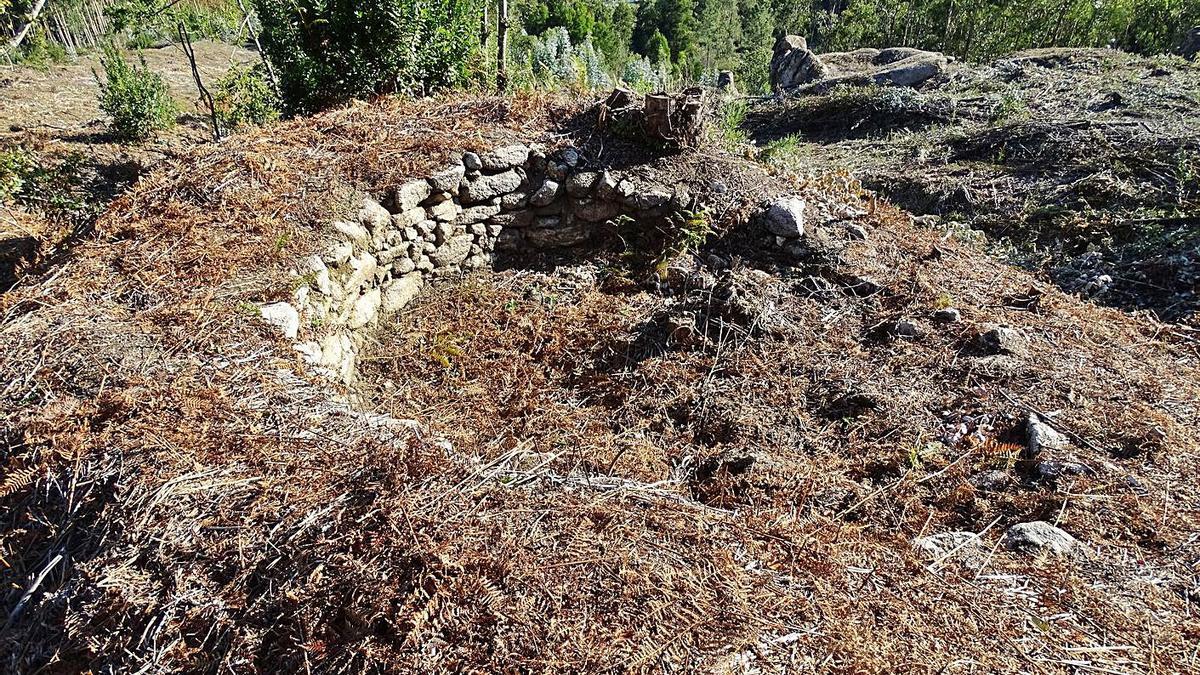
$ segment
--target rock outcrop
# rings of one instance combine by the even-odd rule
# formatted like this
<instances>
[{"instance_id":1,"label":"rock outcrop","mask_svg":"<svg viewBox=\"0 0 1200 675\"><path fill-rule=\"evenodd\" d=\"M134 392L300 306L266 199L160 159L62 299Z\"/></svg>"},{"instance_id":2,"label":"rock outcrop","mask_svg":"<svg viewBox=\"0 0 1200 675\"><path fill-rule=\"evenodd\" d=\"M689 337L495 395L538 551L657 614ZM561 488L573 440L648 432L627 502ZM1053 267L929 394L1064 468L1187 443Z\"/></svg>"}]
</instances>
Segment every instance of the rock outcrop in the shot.
<instances>
[{"instance_id":1,"label":"rock outcrop","mask_svg":"<svg viewBox=\"0 0 1200 675\"><path fill-rule=\"evenodd\" d=\"M1200 53L1200 26L1196 26L1191 29L1184 38L1179 48L1179 54L1185 58L1194 61Z\"/></svg>"},{"instance_id":2,"label":"rock outcrop","mask_svg":"<svg viewBox=\"0 0 1200 675\"><path fill-rule=\"evenodd\" d=\"M808 48L806 38L799 36L789 35L780 37L775 43L773 56L770 66L770 84L775 92L790 90L825 79L829 74L822 60Z\"/></svg>"},{"instance_id":3,"label":"rock outcrop","mask_svg":"<svg viewBox=\"0 0 1200 675\"><path fill-rule=\"evenodd\" d=\"M798 36L784 36L776 42L770 70L771 84L776 92L786 92L808 87L818 92L826 91L840 84L916 87L944 72L953 59L942 54L912 48L896 47L881 50L868 48L818 55L809 50L805 38Z\"/></svg>"}]
</instances>

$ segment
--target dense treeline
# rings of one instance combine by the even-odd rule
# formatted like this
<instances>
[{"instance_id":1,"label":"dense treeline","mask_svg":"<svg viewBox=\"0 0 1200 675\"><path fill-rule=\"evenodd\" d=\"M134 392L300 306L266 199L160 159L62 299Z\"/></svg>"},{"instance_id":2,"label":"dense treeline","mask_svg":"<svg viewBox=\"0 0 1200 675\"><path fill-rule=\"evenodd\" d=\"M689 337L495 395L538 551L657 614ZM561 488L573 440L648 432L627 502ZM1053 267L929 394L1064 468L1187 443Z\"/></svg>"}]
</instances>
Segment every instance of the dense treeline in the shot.
<instances>
[{"instance_id":1,"label":"dense treeline","mask_svg":"<svg viewBox=\"0 0 1200 675\"><path fill-rule=\"evenodd\" d=\"M1057 46L1111 46L1143 54L1172 52L1188 29L1200 23L1200 0L636 0L511 0L507 46L508 81L517 86L564 86L605 87L620 81L645 90L714 77L719 70L733 70L743 91L764 91L773 38L783 33L803 34L818 53L867 46L910 46L942 51L968 60L982 60L1025 48ZM155 5L169 6L173 21L186 24L193 36L245 39L242 4L254 6L269 56L275 63L284 104L293 112L310 111L350 97L392 92L426 93L440 87L495 83L497 74L498 0L244 0L0 0L0 29L14 36L43 3L45 7L25 51L61 34L64 12L86 9L90 18L98 4L136 47L161 41L163 31L149 31L127 17L156 17Z\"/></svg>"},{"instance_id":2,"label":"dense treeline","mask_svg":"<svg viewBox=\"0 0 1200 675\"><path fill-rule=\"evenodd\" d=\"M1189 27L1200 24L1200 0L643 0L634 4L612 0L522 0L519 16L530 35L539 35L549 28L564 27L576 45L591 38L618 73L630 57L644 57L657 65L669 55L674 75L694 77L720 69L740 71L752 87L763 82L773 36L783 33L803 34L817 52L851 49L864 46L910 46L942 51L961 58L981 60L1022 49L1053 46L1090 47L1111 46L1140 53L1166 53L1174 50Z\"/></svg>"}]
</instances>

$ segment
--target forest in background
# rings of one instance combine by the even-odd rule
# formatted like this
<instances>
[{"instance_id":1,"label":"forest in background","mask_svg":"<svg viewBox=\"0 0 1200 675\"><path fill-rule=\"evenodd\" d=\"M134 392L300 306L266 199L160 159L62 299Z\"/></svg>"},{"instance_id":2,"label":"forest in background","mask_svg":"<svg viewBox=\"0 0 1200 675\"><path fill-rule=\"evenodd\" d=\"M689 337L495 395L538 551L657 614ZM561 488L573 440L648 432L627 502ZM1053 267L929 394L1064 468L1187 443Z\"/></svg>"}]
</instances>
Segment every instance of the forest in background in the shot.
<instances>
[{"instance_id":1,"label":"forest in background","mask_svg":"<svg viewBox=\"0 0 1200 675\"><path fill-rule=\"evenodd\" d=\"M640 90L659 89L696 81L711 81L720 70L733 71L742 92L765 93L772 45L780 33L804 34L817 53L867 47L912 46L977 61L1032 47L1114 47L1137 53L1158 54L1173 51L1189 28L1200 23L1200 0L640 0L511 0L383 0L366 4L349 0L0 0L0 31L6 35L7 59L41 65L97 48L114 36L127 47L144 48L178 41L182 29L190 39L217 39L248 44L261 31L265 50L278 73L277 89L285 112L309 112L350 98L395 92L423 94L444 87L493 86L497 79L501 5L507 5L506 83L519 88L552 87L604 88L621 82Z\"/></svg>"}]
</instances>

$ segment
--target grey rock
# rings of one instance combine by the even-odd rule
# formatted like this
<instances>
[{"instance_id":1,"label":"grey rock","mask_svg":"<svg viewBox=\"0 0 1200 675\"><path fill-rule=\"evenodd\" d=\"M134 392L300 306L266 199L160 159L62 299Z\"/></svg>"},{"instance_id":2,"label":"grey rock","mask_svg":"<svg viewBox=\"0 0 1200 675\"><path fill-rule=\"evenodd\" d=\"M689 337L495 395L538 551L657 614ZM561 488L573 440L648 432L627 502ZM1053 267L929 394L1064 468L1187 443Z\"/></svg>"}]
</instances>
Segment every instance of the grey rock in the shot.
<instances>
[{"instance_id":1,"label":"grey rock","mask_svg":"<svg viewBox=\"0 0 1200 675\"><path fill-rule=\"evenodd\" d=\"M608 220L615 217L622 212L621 206L611 201L599 200L585 200L575 204L573 210L574 215L581 220L589 222L600 222Z\"/></svg>"},{"instance_id":2,"label":"grey rock","mask_svg":"<svg viewBox=\"0 0 1200 675\"><path fill-rule=\"evenodd\" d=\"M978 535L972 532L960 531L953 531L918 538L913 541L913 547L922 553L931 561L938 561L950 558L964 558L969 560L977 558L983 551L983 546Z\"/></svg>"},{"instance_id":3,"label":"grey rock","mask_svg":"<svg viewBox=\"0 0 1200 675\"><path fill-rule=\"evenodd\" d=\"M403 230L402 236L402 240L408 242L415 241L421 237L421 233L414 227L408 227Z\"/></svg>"},{"instance_id":4,"label":"grey rock","mask_svg":"<svg viewBox=\"0 0 1200 675\"><path fill-rule=\"evenodd\" d=\"M431 196L432 188L429 182L425 180L420 180L406 183L397 187L395 191L395 202L397 212L403 212L416 208L425 200Z\"/></svg>"},{"instance_id":5,"label":"grey rock","mask_svg":"<svg viewBox=\"0 0 1200 675\"><path fill-rule=\"evenodd\" d=\"M360 206L357 219L369 232L374 233L387 229L391 222L391 213L372 198L365 198Z\"/></svg>"},{"instance_id":6,"label":"grey rock","mask_svg":"<svg viewBox=\"0 0 1200 675\"><path fill-rule=\"evenodd\" d=\"M448 201L430 207L425 210L425 215L432 220L444 222L450 222L456 220L459 216L461 209L457 204L452 201ZM426 220L423 216L422 220Z\"/></svg>"},{"instance_id":7,"label":"grey rock","mask_svg":"<svg viewBox=\"0 0 1200 675\"><path fill-rule=\"evenodd\" d=\"M459 264L464 261L469 254L474 238L468 234L461 234L451 238L429 256L435 268L443 268Z\"/></svg>"},{"instance_id":8,"label":"grey rock","mask_svg":"<svg viewBox=\"0 0 1200 675\"><path fill-rule=\"evenodd\" d=\"M1079 545L1074 536L1051 524L1043 521L1015 524L1007 530L1001 542L1009 550L1033 555L1047 553L1059 556L1067 556L1077 552Z\"/></svg>"},{"instance_id":9,"label":"grey rock","mask_svg":"<svg viewBox=\"0 0 1200 675\"><path fill-rule=\"evenodd\" d=\"M420 274L411 271L400 278L385 283L381 288L382 299L381 308L385 313L390 314L401 310L409 304L417 297L424 283Z\"/></svg>"},{"instance_id":10,"label":"grey rock","mask_svg":"<svg viewBox=\"0 0 1200 675\"><path fill-rule=\"evenodd\" d=\"M1184 58L1192 61L1196 60L1198 55L1200 55L1200 25L1190 29L1182 41L1178 49L1178 53Z\"/></svg>"},{"instance_id":11,"label":"grey rock","mask_svg":"<svg viewBox=\"0 0 1200 675\"><path fill-rule=\"evenodd\" d=\"M465 175L466 167L461 164L457 164L447 169L435 174L429 178L429 183L434 190L451 193L457 191Z\"/></svg>"},{"instance_id":12,"label":"grey rock","mask_svg":"<svg viewBox=\"0 0 1200 675\"><path fill-rule=\"evenodd\" d=\"M581 159L581 155L575 148L567 147L562 150L559 154L559 157L566 166L573 168L579 166Z\"/></svg>"},{"instance_id":13,"label":"grey rock","mask_svg":"<svg viewBox=\"0 0 1200 675\"><path fill-rule=\"evenodd\" d=\"M382 299L381 291L377 288L371 288L354 302L353 308L347 325L352 329L360 329L372 323L378 315Z\"/></svg>"},{"instance_id":14,"label":"grey rock","mask_svg":"<svg viewBox=\"0 0 1200 675\"><path fill-rule=\"evenodd\" d=\"M502 196L500 200L500 208L504 211L511 211L527 207L528 206L530 197L526 192L515 192L510 194Z\"/></svg>"},{"instance_id":15,"label":"grey rock","mask_svg":"<svg viewBox=\"0 0 1200 675\"><path fill-rule=\"evenodd\" d=\"M453 199L453 195L449 192L441 191L435 191L426 199L421 204L421 206L428 207L436 205ZM457 186L454 190L457 191Z\"/></svg>"},{"instance_id":16,"label":"grey rock","mask_svg":"<svg viewBox=\"0 0 1200 675\"><path fill-rule=\"evenodd\" d=\"M358 223L345 221L338 221L333 223L333 228L342 235L344 239L357 247L364 248L368 247L371 241L371 236L366 227Z\"/></svg>"},{"instance_id":17,"label":"grey rock","mask_svg":"<svg viewBox=\"0 0 1200 675\"><path fill-rule=\"evenodd\" d=\"M957 323L961 321L961 312L955 308L943 308L934 312L933 317L934 320L940 323Z\"/></svg>"},{"instance_id":18,"label":"grey rock","mask_svg":"<svg viewBox=\"0 0 1200 675\"><path fill-rule=\"evenodd\" d=\"M550 205L557 197L560 191L561 185L556 181L547 178L543 183L533 194L530 198L529 203L536 207L542 207Z\"/></svg>"},{"instance_id":19,"label":"grey rock","mask_svg":"<svg viewBox=\"0 0 1200 675\"><path fill-rule=\"evenodd\" d=\"M479 155L481 168L486 171L504 171L524 164L529 159L530 149L524 145L517 144L497 148Z\"/></svg>"},{"instance_id":20,"label":"grey rock","mask_svg":"<svg viewBox=\"0 0 1200 675\"><path fill-rule=\"evenodd\" d=\"M987 354L1003 354L1016 355L1024 353L1027 347L1025 338L1015 329L1003 326L999 326L990 329L979 335L977 341L979 345Z\"/></svg>"},{"instance_id":21,"label":"grey rock","mask_svg":"<svg viewBox=\"0 0 1200 675\"><path fill-rule=\"evenodd\" d=\"M532 245L539 248L555 248L572 246L585 242L590 235L580 223L565 225L559 222L553 227L540 227L532 229L526 231L526 239Z\"/></svg>"},{"instance_id":22,"label":"grey rock","mask_svg":"<svg viewBox=\"0 0 1200 675\"><path fill-rule=\"evenodd\" d=\"M663 207L671 202L672 194L659 190L651 190L633 196L634 203L636 208L644 210L651 210Z\"/></svg>"},{"instance_id":23,"label":"grey rock","mask_svg":"<svg viewBox=\"0 0 1200 675\"><path fill-rule=\"evenodd\" d=\"M348 242L339 242L332 245L321 255L322 259L327 265L334 266L340 266L346 264L350 259L353 254L354 246L352 243Z\"/></svg>"},{"instance_id":24,"label":"grey rock","mask_svg":"<svg viewBox=\"0 0 1200 675\"><path fill-rule=\"evenodd\" d=\"M572 176L567 182L566 187L568 194L575 196L583 196L590 193L600 180L600 174L593 172L581 172Z\"/></svg>"},{"instance_id":25,"label":"grey rock","mask_svg":"<svg viewBox=\"0 0 1200 675\"><path fill-rule=\"evenodd\" d=\"M922 331L919 325L914 321L907 319L901 319L892 323L889 327L889 333L894 336L903 339L917 339L921 337Z\"/></svg>"},{"instance_id":26,"label":"grey rock","mask_svg":"<svg viewBox=\"0 0 1200 675\"><path fill-rule=\"evenodd\" d=\"M1035 470L1039 477L1045 480L1054 481L1067 477L1095 477L1098 473L1091 467L1078 461L1060 460L1045 460L1037 463Z\"/></svg>"},{"instance_id":27,"label":"grey rock","mask_svg":"<svg viewBox=\"0 0 1200 675\"><path fill-rule=\"evenodd\" d=\"M514 192L521 186L522 178L516 171L510 170L495 175L483 176L473 179L464 181L460 195L465 205L479 204L508 193Z\"/></svg>"},{"instance_id":28,"label":"grey rock","mask_svg":"<svg viewBox=\"0 0 1200 675\"><path fill-rule=\"evenodd\" d=\"M501 206L486 204L483 205L465 208L454 223L459 226L464 226L476 223L481 223L501 213Z\"/></svg>"},{"instance_id":29,"label":"grey rock","mask_svg":"<svg viewBox=\"0 0 1200 675\"><path fill-rule=\"evenodd\" d=\"M485 236L487 233L487 226L482 223L471 223L468 228L471 234L475 235L476 237Z\"/></svg>"},{"instance_id":30,"label":"grey rock","mask_svg":"<svg viewBox=\"0 0 1200 675\"><path fill-rule=\"evenodd\" d=\"M614 174L608 171L600 173L600 177L596 184L596 193L601 199L610 200L619 199L617 189L620 183L620 179Z\"/></svg>"},{"instance_id":31,"label":"grey rock","mask_svg":"<svg viewBox=\"0 0 1200 675\"><path fill-rule=\"evenodd\" d=\"M565 180L569 172L569 167L561 162L548 162L546 169L546 175L550 178L557 181L561 181Z\"/></svg>"},{"instance_id":32,"label":"grey rock","mask_svg":"<svg viewBox=\"0 0 1200 675\"><path fill-rule=\"evenodd\" d=\"M1000 470L988 470L971 476L968 482L977 489L989 492L997 492L1002 491L1011 485L1012 481L1011 477L1005 472Z\"/></svg>"},{"instance_id":33,"label":"grey rock","mask_svg":"<svg viewBox=\"0 0 1200 675\"><path fill-rule=\"evenodd\" d=\"M458 228L455 224L447 223L438 223L433 232L433 241L435 244L440 246L453 236L456 232Z\"/></svg>"},{"instance_id":34,"label":"grey rock","mask_svg":"<svg viewBox=\"0 0 1200 675\"><path fill-rule=\"evenodd\" d=\"M494 225L503 228L521 228L529 226L533 222L534 214L528 211L521 211L510 213L494 216L486 222L490 225Z\"/></svg>"},{"instance_id":35,"label":"grey rock","mask_svg":"<svg viewBox=\"0 0 1200 675\"><path fill-rule=\"evenodd\" d=\"M868 240L869 236L868 232L865 227L855 223L846 224L846 231L848 236L851 240L862 241Z\"/></svg>"},{"instance_id":36,"label":"grey rock","mask_svg":"<svg viewBox=\"0 0 1200 675\"><path fill-rule=\"evenodd\" d=\"M507 251L512 251L519 250L524 244L524 237L521 230L508 229L504 229L497 235L495 246L496 250Z\"/></svg>"},{"instance_id":37,"label":"grey rock","mask_svg":"<svg viewBox=\"0 0 1200 675\"><path fill-rule=\"evenodd\" d=\"M483 164L479 155L473 152L466 152L462 158L462 163L466 171L478 172L483 168Z\"/></svg>"},{"instance_id":38,"label":"grey rock","mask_svg":"<svg viewBox=\"0 0 1200 675\"><path fill-rule=\"evenodd\" d=\"M412 226L426 219L426 210L421 207L416 207L392 216L392 227L401 229Z\"/></svg>"},{"instance_id":39,"label":"grey rock","mask_svg":"<svg viewBox=\"0 0 1200 675\"><path fill-rule=\"evenodd\" d=\"M272 326L284 337L290 340L295 340L298 335L301 320L299 312L291 304L283 302L264 305L259 308L261 318L267 323Z\"/></svg>"},{"instance_id":40,"label":"grey rock","mask_svg":"<svg viewBox=\"0 0 1200 675\"><path fill-rule=\"evenodd\" d=\"M378 262L374 256L363 251L358 256L351 258L348 264L351 270L350 274L344 285L348 294L355 295L363 285L373 278L378 267Z\"/></svg>"},{"instance_id":41,"label":"grey rock","mask_svg":"<svg viewBox=\"0 0 1200 675\"><path fill-rule=\"evenodd\" d=\"M1027 448L1029 458L1038 458L1044 451L1053 451L1066 449L1070 444L1069 439L1064 435L1045 423L1035 414L1031 413L1026 420Z\"/></svg>"},{"instance_id":42,"label":"grey rock","mask_svg":"<svg viewBox=\"0 0 1200 675\"><path fill-rule=\"evenodd\" d=\"M801 36L781 36L775 45L769 68L770 84L775 91L791 89L823 79L829 74L820 57L808 49L806 40Z\"/></svg>"},{"instance_id":43,"label":"grey rock","mask_svg":"<svg viewBox=\"0 0 1200 675\"><path fill-rule=\"evenodd\" d=\"M415 262L413 261L411 257L404 257L398 259L394 264L394 272L400 275L404 275L413 272L416 268Z\"/></svg>"},{"instance_id":44,"label":"grey rock","mask_svg":"<svg viewBox=\"0 0 1200 675\"><path fill-rule=\"evenodd\" d=\"M790 238L802 237L805 233L805 217L806 201L798 197L783 197L768 204L763 214L763 222L768 231L775 235Z\"/></svg>"},{"instance_id":45,"label":"grey rock","mask_svg":"<svg viewBox=\"0 0 1200 675\"><path fill-rule=\"evenodd\" d=\"M331 276L328 267L320 255L312 255L305 259L299 266L299 274L309 281L307 282L319 292L327 296L331 294Z\"/></svg>"}]
</instances>

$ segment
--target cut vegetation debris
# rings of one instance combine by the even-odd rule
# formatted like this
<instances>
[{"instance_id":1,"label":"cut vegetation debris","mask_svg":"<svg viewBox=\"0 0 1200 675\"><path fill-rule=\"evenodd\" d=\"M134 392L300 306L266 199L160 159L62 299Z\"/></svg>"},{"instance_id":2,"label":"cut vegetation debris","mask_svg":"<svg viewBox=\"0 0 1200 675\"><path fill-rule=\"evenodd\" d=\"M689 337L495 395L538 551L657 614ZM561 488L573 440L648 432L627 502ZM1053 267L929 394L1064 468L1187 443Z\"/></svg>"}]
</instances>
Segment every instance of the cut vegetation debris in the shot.
<instances>
[{"instance_id":1,"label":"cut vegetation debris","mask_svg":"<svg viewBox=\"0 0 1200 675\"><path fill-rule=\"evenodd\" d=\"M767 159L798 170L820 172L839 166L848 169L866 185L942 229L971 228L987 233L1002 251L1029 268L1043 270L1064 289L1117 307L1150 310L1165 320L1195 323L1200 303L1200 243L1197 216L1200 201L1200 67L1175 57L1137 57L1112 50L1046 49L1020 53L985 66L957 63L918 90L842 87L826 95L766 102L751 108L745 125Z\"/></svg>"},{"instance_id":2,"label":"cut vegetation debris","mask_svg":"<svg viewBox=\"0 0 1200 675\"><path fill-rule=\"evenodd\" d=\"M99 218L96 235L0 297L0 579L4 581L0 660L7 672L392 673L463 672L946 672L960 665L983 672L1188 672L1197 663L1200 519L1200 358L1195 330L1088 304L880 201L843 172L800 181L704 146L673 154L638 152L590 125L595 108L557 96L529 96L364 103L238 136L161 165ZM580 163L618 166L721 198L660 223L622 223L615 237L587 249L509 257L494 269L442 278L366 343L353 390L318 377L262 317L260 307L290 299L302 282L288 270L333 243L331 223L360 191L382 196L463 156L516 142L575 146ZM787 230L748 216L769 197L789 214Z\"/></svg>"}]
</instances>

